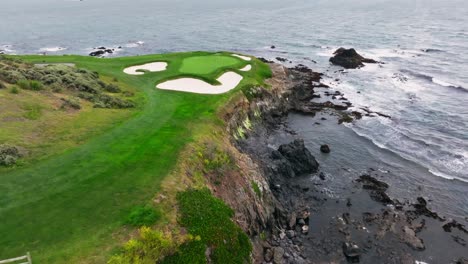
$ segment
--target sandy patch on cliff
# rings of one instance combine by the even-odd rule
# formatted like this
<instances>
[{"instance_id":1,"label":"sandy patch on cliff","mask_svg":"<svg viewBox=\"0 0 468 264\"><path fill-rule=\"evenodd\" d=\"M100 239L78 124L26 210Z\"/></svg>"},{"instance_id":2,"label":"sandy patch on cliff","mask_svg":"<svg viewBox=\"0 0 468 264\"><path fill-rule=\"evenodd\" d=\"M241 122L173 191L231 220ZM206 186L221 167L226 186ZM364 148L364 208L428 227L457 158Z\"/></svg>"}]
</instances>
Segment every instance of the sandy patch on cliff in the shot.
<instances>
[{"instance_id":1,"label":"sandy patch on cliff","mask_svg":"<svg viewBox=\"0 0 468 264\"><path fill-rule=\"evenodd\" d=\"M124 73L131 75L142 75L145 73L137 70L143 70L151 72L157 72L166 70L166 69L168 65L166 62L154 62L152 63L148 63L146 64L129 67L124 69Z\"/></svg>"},{"instance_id":2,"label":"sandy patch on cliff","mask_svg":"<svg viewBox=\"0 0 468 264\"><path fill-rule=\"evenodd\" d=\"M158 84L155 88L166 90L180 91L187 92L203 94L221 94L229 91L237 87L244 77L234 72L226 72L220 76L217 80L221 85L213 85L201 80L193 78L182 78L171 80Z\"/></svg>"},{"instance_id":3,"label":"sandy patch on cliff","mask_svg":"<svg viewBox=\"0 0 468 264\"><path fill-rule=\"evenodd\" d=\"M250 57L237 54L231 54L231 55L242 59L246 61L250 61L253 59Z\"/></svg>"},{"instance_id":4,"label":"sandy patch on cliff","mask_svg":"<svg viewBox=\"0 0 468 264\"><path fill-rule=\"evenodd\" d=\"M252 69L252 65L248 64L250 65L248 65L243 68L239 70L242 71L246 72L251 70Z\"/></svg>"}]
</instances>

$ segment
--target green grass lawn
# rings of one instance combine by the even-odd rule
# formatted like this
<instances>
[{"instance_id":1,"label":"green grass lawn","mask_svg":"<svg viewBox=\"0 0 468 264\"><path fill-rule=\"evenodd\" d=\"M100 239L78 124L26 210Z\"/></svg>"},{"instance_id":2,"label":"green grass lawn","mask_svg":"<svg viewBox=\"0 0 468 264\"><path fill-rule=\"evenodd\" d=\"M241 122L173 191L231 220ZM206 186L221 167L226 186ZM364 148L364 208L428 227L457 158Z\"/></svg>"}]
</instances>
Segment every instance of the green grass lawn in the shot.
<instances>
[{"instance_id":1,"label":"green grass lawn","mask_svg":"<svg viewBox=\"0 0 468 264\"><path fill-rule=\"evenodd\" d=\"M201 52L183 53L102 59L79 56L19 56L24 60L36 63L75 63L77 67L89 69L107 77L117 78L121 84L137 89L143 97L134 115L102 133L86 139L82 145L62 150L56 154L19 168L0 170L0 259L18 256L30 251L35 263L104 263L112 249L121 243L115 234L123 232L122 224L133 207L148 202L158 191L160 183L175 165L180 151L191 140L198 124L206 122L217 122L216 109L243 87L261 82L269 73L268 67L257 60L252 60L253 68L251 72L240 72L245 78L237 89L222 95L204 95L167 91L155 89L156 83L182 75L191 75L213 81L224 71L238 69L246 65L246 61L230 56ZM123 73L123 68L155 61L167 61L169 65L166 71L134 76ZM87 123L93 116L88 116Z\"/></svg>"},{"instance_id":2,"label":"green grass lawn","mask_svg":"<svg viewBox=\"0 0 468 264\"><path fill-rule=\"evenodd\" d=\"M183 73L196 74L207 74L211 73L215 71L221 67L231 67L239 64L239 59L235 57L220 55L212 55L210 56L197 56L191 57L184 59L181 67L179 71Z\"/></svg>"}]
</instances>

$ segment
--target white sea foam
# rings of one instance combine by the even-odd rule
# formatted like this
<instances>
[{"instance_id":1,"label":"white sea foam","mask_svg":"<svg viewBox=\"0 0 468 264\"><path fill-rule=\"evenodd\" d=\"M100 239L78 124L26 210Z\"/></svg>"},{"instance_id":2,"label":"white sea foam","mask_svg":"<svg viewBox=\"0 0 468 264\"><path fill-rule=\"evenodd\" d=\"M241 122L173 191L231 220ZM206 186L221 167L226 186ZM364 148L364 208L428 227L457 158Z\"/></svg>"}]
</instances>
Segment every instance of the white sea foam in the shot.
<instances>
[{"instance_id":1,"label":"white sea foam","mask_svg":"<svg viewBox=\"0 0 468 264\"><path fill-rule=\"evenodd\" d=\"M432 79L432 83L433 82L436 84L447 87L458 87L460 86L447 82L444 81L433 77Z\"/></svg>"},{"instance_id":2,"label":"white sea foam","mask_svg":"<svg viewBox=\"0 0 468 264\"><path fill-rule=\"evenodd\" d=\"M17 51L13 49L12 46L13 45L6 44L4 45L0 45L0 51L1 51L8 54L8 53L12 54L16 52Z\"/></svg>"},{"instance_id":3,"label":"white sea foam","mask_svg":"<svg viewBox=\"0 0 468 264\"><path fill-rule=\"evenodd\" d=\"M57 52L61 51L66 50L66 48L57 46L58 47L45 47L38 50L41 52Z\"/></svg>"},{"instance_id":4,"label":"white sea foam","mask_svg":"<svg viewBox=\"0 0 468 264\"><path fill-rule=\"evenodd\" d=\"M125 45L125 47L130 48L134 48L144 45L145 42L141 41L137 41L135 42L129 43Z\"/></svg>"},{"instance_id":5,"label":"white sea foam","mask_svg":"<svg viewBox=\"0 0 468 264\"><path fill-rule=\"evenodd\" d=\"M410 50L402 49L396 48L398 49L372 49L361 52L364 57L369 57L378 60L383 60L386 58L412 58L424 54L424 52L420 50Z\"/></svg>"}]
</instances>

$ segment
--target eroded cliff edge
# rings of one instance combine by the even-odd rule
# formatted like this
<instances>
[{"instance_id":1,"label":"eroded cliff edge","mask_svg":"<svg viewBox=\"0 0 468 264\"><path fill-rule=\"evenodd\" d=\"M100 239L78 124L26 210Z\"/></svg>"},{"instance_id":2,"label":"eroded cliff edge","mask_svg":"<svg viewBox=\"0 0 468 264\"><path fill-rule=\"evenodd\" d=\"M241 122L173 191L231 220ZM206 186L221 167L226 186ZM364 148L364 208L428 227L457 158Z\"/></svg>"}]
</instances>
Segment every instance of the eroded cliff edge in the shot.
<instances>
[{"instance_id":1,"label":"eroded cliff edge","mask_svg":"<svg viewBox=\"0 0 468 264\"><path fill-rule=\"evenodd\" d=\"M253 87L231 101L221 114L228 125L229 140L225 142L237 165L237 169L221 180L212 178L209 183L213 192L235 210L234 220L251 238L253 245L253 262L258 263L338 263L345 262L358 263L414 263L422 258L455 263L465 263L463 249L466 245L467 231L462 223L440 216L431 210L427 200L422 197L401 201L387 195L388 184L381 180L382 175L369 164L369 171L350 180L347 197L331 198L323 191L327 189L326 183L310 183L311 174L320 181L325 181L325 175L295 132L290 129L285 121L288 113L295 112L313 116L320 113L320 122L344 123L362 118L362 114L347 110L351 105L341 93L320 82L321 74L301 65L289 69L277 64L270 64L274 77L268 81L270 88ZM443 256L432 257L429 249L444 244L453 251ZM270 141L273 137L281 137L289 143L277 145ZM316 101L321 96L327 96L328 100ZM311 228L315 230L313 235L308 234ZM317 90L325 90L324 94L320 95ZM315 218L311 224L311 213Z\"/></svg>"}]
</instances>

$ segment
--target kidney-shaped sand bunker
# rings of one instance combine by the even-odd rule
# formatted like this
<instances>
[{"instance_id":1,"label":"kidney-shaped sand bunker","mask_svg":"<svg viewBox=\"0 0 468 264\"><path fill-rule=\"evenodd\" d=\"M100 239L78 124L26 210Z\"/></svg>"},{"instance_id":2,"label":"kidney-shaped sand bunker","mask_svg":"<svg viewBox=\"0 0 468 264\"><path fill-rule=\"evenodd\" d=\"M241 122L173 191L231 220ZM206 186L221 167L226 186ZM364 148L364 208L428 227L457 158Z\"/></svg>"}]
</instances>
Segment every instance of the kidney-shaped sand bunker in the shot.
<instances>
[{"instance_id":1,"label":"kidney-shaped sand bunker","mask_svg":"<svg viewBox=\"0 0 468 264\"><path fill-rule=\"evenodd\" d=\"M153 63L148 63L146 64L128 67L124 69L124 73L131 75L142 75L145 73L142 71L156 72L163 71L167 69L168 64L165 62L151 62Z\"/></svg>"}]
</instances>

